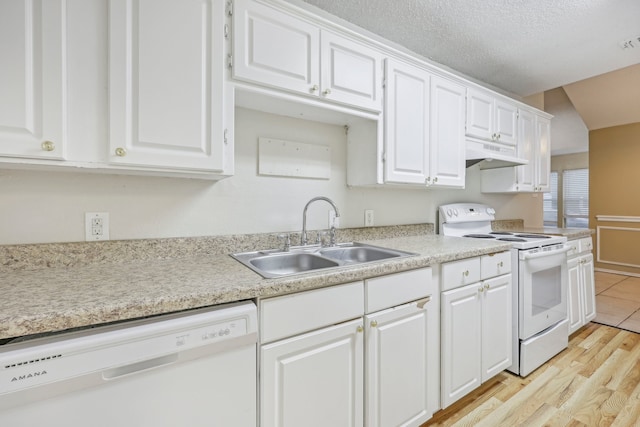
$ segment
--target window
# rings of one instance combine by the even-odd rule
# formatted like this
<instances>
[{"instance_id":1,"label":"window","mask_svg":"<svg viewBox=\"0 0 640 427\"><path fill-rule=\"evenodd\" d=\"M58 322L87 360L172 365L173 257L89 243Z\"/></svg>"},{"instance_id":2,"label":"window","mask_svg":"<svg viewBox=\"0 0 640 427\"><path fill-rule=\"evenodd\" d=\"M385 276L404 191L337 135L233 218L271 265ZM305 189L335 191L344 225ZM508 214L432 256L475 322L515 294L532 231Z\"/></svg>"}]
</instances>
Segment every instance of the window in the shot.
<instances>
[{"instance_id":1,"label":"window","mask_svg":"<svg viewBox=\"0 0 640 427\"><path fill-rule=\"evenodd\" d=\"M553 227L558 227L558 172L552 172L550 174L550 191L543 194L543 216L544 226Z\"/></svg>"},{"instance_id":2,"label":"window","mask_svg":"<svg viewBox=\"0 0 640 427\"><path fill-rule=\"evenodd\" d=\"M563 173L563 212L564 226L569 227L573 227L588 228L589 216L589 176L588 169L577 169L575 170L565 170Z\"/></svg>"}]
</instances>

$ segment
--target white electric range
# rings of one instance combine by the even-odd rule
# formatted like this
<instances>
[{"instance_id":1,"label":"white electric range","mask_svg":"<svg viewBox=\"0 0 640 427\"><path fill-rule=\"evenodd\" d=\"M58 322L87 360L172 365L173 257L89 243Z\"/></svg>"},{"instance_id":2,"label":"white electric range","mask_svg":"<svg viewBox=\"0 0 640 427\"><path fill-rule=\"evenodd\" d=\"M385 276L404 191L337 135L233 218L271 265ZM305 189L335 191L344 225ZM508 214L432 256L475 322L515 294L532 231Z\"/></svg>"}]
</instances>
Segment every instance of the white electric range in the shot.
<instances>
[{"instance_id":1,"label":"white electric range","mask_svg":"<svg viewBox=\"0 0 640 427\"><path fill-rule=\"evenodd\" d=\"M567 293L568 278L566 237L504 231L492 231L491 223L495 218L495 210L487 205L475 203L458 203L439 206L439 233L443 235L511 242L513 297L513 326L512 365L509 370L521 376L525 376L568 346Z\"/></svg>"}]
</instances>

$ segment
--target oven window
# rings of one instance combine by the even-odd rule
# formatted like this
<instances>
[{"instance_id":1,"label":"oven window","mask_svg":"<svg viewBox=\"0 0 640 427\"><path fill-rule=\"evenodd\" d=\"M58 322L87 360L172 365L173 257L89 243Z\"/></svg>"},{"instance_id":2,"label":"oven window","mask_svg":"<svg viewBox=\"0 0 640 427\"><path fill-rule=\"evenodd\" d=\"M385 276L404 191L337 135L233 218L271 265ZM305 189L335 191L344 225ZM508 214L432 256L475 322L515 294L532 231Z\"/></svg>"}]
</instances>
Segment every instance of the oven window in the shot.
<instances>
[{"instance_id":1,"label":"oven window","mask_svg":"<svg viewBox=\"0 0 640 427\"><path fill-rule=\"evenodd\" d=\"M533 273L532 278L532 300L533 304L532 311L532 315L535 316L548 310L558 306L562 302L561 271L561 267L557 266L552 268Z\"/></svg>"}]
</instances>

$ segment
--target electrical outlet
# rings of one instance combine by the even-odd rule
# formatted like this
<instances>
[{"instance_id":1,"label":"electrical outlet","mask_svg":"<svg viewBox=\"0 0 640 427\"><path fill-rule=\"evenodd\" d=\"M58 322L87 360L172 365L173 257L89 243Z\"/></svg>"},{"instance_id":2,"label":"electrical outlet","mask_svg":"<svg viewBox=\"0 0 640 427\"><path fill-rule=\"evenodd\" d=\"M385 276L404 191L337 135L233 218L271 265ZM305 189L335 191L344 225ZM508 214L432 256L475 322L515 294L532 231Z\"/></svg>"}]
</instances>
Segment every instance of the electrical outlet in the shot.
<instances>
[{"instance_id":1,"label":"electrical outlet","mask_svg":"<svg viewBox=\"0 0 640 427\"><path fill-rule=\"evenodd\" d=\"M374 211L370 209L368 209L364 211L364 225L365 227L369 227L374 226Z\"/></svg>"},{"instance_id":2,"label":"electrical outlet","mask_svg":"<svg viewBox=\"0 0 640 427\"><path fill-rule=\"evenodd\" d=\"M85 240L90 241L109 240L109 214L105 212L85 212Z\"/></svg>"}]
</instances>

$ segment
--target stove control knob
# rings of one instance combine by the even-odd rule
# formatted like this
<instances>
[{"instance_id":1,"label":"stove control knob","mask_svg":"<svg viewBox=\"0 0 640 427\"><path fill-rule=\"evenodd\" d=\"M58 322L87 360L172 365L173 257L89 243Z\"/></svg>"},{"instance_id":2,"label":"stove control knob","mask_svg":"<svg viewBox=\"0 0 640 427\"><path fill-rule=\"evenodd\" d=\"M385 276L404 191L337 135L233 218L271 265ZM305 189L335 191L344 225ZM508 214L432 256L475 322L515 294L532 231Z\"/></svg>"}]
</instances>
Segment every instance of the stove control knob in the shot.
<instances>
[{"instance_id":1,"label":"stove control knob","mask_svg":"<svg viewBox=\"0 0 640 427\"><path fill-rule=\"evenodd\" d=\"M459 214L457 209L454 209L453 212L455 216L459 216L457 215Z\"/></svg>"},{"instance_id":2,"label":"stove control knob","mask_svg":"<svg viewBox=\"0 0 640 427\"><path fill-rule=\"evenodd\" d=\"M495 213L495 209L491 208L487 208L486 211L489 215L494 215Z\"/></svg>"},{"instance_id":3,"label":"stove control knob","mask_svg":"<svg viewBox=\"0 0 640 427\"><path fill-rule=\"evenodd\" d=\"M450 208L448 208L446 212L446 215L449 217L453 216L452 215L452 209Z\"/></svg>"}]
</instances>

